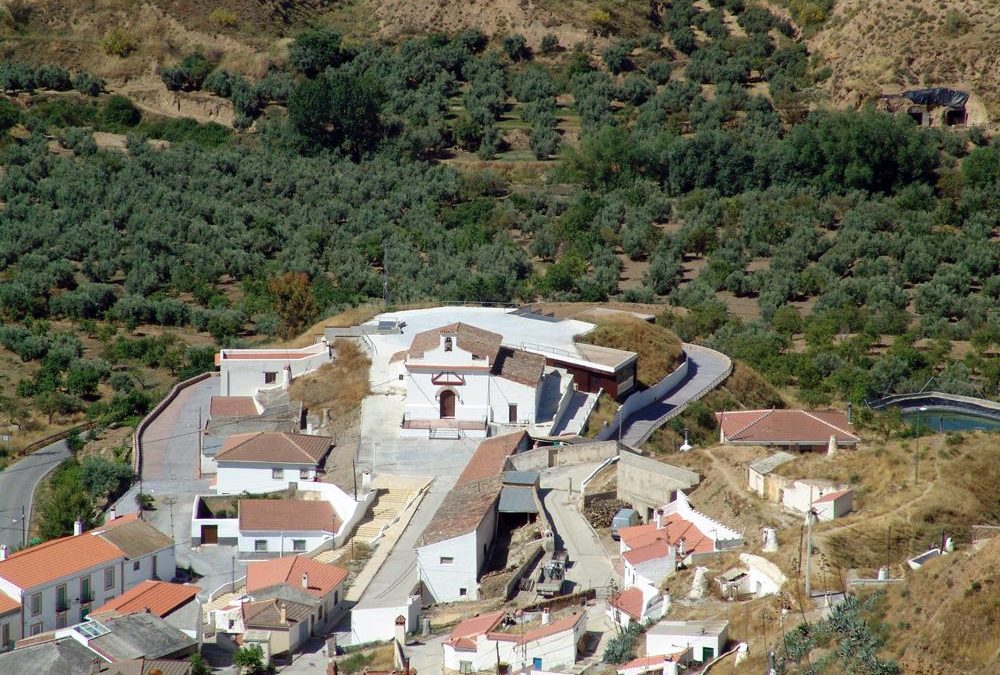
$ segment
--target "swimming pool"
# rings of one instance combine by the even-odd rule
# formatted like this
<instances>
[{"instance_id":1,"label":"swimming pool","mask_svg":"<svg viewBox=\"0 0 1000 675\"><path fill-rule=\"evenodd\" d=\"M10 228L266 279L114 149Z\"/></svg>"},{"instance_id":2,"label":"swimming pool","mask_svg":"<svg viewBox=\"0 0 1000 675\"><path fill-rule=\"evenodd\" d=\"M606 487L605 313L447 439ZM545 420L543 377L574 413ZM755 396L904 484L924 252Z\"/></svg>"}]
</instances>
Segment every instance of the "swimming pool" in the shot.
<instances>
[{"instance_id":1,"label":"swimming pool","mask_svg":"<svg viewBox=\"0 0 1000 675\"><path fill-rule=\"evenodd\" d=\"M919 417L920 426L924 429L933 433L941 433L951 431L964 431L977 430L1000 431L1000 420L965 413L949 412L939 412L931 410L924 412L909 410L902 413L903 420L912 426L916 425Z\"/></svg>"}]
</instances>

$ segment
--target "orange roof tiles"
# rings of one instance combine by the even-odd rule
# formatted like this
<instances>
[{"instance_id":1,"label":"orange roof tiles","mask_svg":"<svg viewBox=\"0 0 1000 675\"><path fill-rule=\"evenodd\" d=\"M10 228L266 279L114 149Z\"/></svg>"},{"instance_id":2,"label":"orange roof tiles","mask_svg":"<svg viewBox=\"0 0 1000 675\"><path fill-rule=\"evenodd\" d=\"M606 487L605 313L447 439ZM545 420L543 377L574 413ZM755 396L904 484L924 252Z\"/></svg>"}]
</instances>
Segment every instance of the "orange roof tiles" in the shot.
<instances>
[{"instance_id":1,"label":"orange roof tiles","mask_svg":"<svg viewBox=\"0 0 1000 675\"><path fill-rule=\"evenodd\" d=\"M653 560L666 557L669 553L669 545L665 540L661 540L639 548L633 548L622 554L623 558L632 565L636 565Z\"/></svg>"},{"instance_id":2,"label":"orange roof tiles","mask_svg":"<svg viewBox=\"0 0 1000 675\"><path fill-rule=\"evenodd\" d=\"M620 672L624 670L639 668L654 668L658 665L668 662L679 661L682 656L687 652L687 649L681 649L678 651L670 654L641 657L632 660L618 666L617 669Z\"/></svg>"},{"instance_id":3,"label":"orange roof tiles","mask_svg":"<svg viewBox=\"0 0 1000 675\"><path fill-rule=\"evenodd\" d=\"M654 523L624 528L618 531L622 541L631 549L639 549L650 545L662 540L676 546L680 546L680 541L684 540L684 555L694 552L710 552L714 550L714 541L698 529L694 524L675 514L664 517L663 527L658 530Z\"/></svg>"},{"instance_id":4,"label":"orange roof tiles","mask_svg":"<svg viewBox=\"0 0 1000 675\"><path fill-rule=\"evenodd\" d=\"M458 322L416 334L411 343L408 353L410 358L419 359L424 358L424 353L438 348L441 336L455 336L454 348L471 353L476 357L486 360L491 366L496 359L503 339L501 335L466 324Z\"/></svg>"},{"instance_id":5,"label":"orange roof tiles","mask_svg":"<svg viewBox=\"0 0 1000 675\"><path fill-rule=\"evenodd\" d=\"M498 610L460 621L450 633L449 640L445 643L457 649L474 650L476 643L476 637L490 631L498 624L505 614L507 610Z\"/></svg>"},{"instance_id":6,"label":"orange roof tiles","mask_svg":"<svg viewBox=\"0 0 1000 675\"><path fill-rule=\"evenodd\" d=\"M322 500L293 500L246 499L238 501L239 525L240 531L279 531L300 532L311 531L335 533L339 530L341 522L330 503Z\"/></svg>"},{"instance_id":7,"label":"orange roof tiles","mask_svg":"<svg viewBox=\"0 0 1000 675\"><path fill-rule=\"evenodd\" d=\"M814 503L821 502L831 502L848 493L851 489L844 489L828 493L814 501Z\"/></svg>"},{"instance_id":8,"label":"orange roof tiles","mask_svg":"<svg viewBox=\"0 0 1000 675\"><path fill-rule=\"evenodd\" d=\"M114 562L125 557L119 548L100 537L88 532L75 536L65 537L40 544L10 555L5 561L0 561L0 577L23 589L28 589L61 578L75 575L85 570Z\"/></svg>"},{"instance_id":9,"label":"orange roof tiles","mask_svg":"<svg viewBox=\"0 0 1000 675\"><path fill-rule=\"evenodd\" d=\"M277 432L257 432L253 433L237 434L227 437L216 456L217 461L239 461L300 464L319 464L330 448L333 440L329 437Z\"/></svg>"},{"instance_id":10,"label":"orange roof tiles","mask_svg":"<svg viewBox=\"0 0 1000 675\"><path fill-rule=\"evenodd\" d=\"M210 402L209 414L211 418L222 417L256 417L260 414L257 409L253 397L247 396L212 396Z\"/></svg>"},{"instance_id":11,"label":"orange roof tiles","mask_svg":"<svg viewBox=\"0 0 1000 675\"><path fill-rule=\"evenodd\" d=\"M527 432L522 431L489 438L481 442L457 480L456 486L486 478L499 478L504 468L507 458L517 450L519 446L526 442L529 438Z\"/></svg>"},{"instance_id":12,"label":"orange roof tiles","mask_svg":"<svg viewBox=\"0 0 1000 675\"><path fill-rule=\"evenodd\" d=\"M497 359L492 372L499 377L529 386L537 387L544 371L546 360L544 356L518 349L501 348L498 353Z\"/></svg>"},{"instance_id":13,"label":"orange roof tiles","mask_svg":"<svg viewBox=\"0 0 1000 675\"><path fill-rule=\"evenodd\" d=\"M136 612L148 611L158 617L162 618L192 600L201 589L195 586L158 581L146 580L120 596L109 601L91 612L93 615L112 611L122 614L130 614Z\"/></svg>"},{"instance_id":14,"label":"orange roof tiles","mask_svg":"<svg viewBox=\"0 0 1000 675\"><path fill-rule=\"evenodd\" d=\"M308 574L308 587L302 590L320 598L325 597L347 578L348 570L335 565L322 563L303 556L288 556L264 561L256 561L248 563L246 587L249 593L283 583L302 588L302 574Z\"/></svg>"},{"instance_id":15,"label":"orange roof tiles","mask_svg":"<svg viewBox=\"0 0 1000 675\"><path fill-rule=\"evenodd\" d=\"M3 593L0 593L0 616L19 610L21 607L21 603Z\"/></svg>"},{"instance_id":16,"label":"orange roof tiles","mask_svg":"<svg viewBox=\"0 0 1000 675\"><path fill-rule=\"evenodd\" d=\"M581 612L577 612L560 619L556 620L523 633L489 633L488 638L493 640L512 641L519 646L571 629L579 622L583 620L585 615Z\"/></svg>"},{"instance_id":17,"label":"orange roof tiles","mask_svg":"<svg viewBox=\"0 0 1000 675\"><path fill-rule=\"evenodd\" d=\"M839 444L855 444L861 439L851 431L846 414L835 411L812 412L801 410L773 410L729 411L715 413L727 442L771 444L798 444L815 445L826 444L831 436L835 436Z\"/></svg>"},{"instance_id":18,"label":"orange roof tiles","mask_svg":"<svg viewBox=\"0 0 1000 675\"><path fill-rule=\"evenodd\" d=\"M609 604L618 609L637 621L641 621L644 602L642 591L636 587L631 587L616 594L609 599Z\"/></svg>"}]
</instances>

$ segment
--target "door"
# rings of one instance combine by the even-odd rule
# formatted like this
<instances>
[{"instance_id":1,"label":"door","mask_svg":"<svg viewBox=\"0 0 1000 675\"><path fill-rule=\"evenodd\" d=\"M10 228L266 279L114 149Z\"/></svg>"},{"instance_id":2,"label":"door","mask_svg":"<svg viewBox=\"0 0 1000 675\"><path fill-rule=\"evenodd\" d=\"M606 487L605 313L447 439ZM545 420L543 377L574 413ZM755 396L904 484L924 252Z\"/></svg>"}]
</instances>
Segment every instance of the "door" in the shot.
<instances>
[{"instance_id":1,"label":"door","mask_svg":"<svg viewBox=\"0 0 1000 675\"><path fill-rule=\"evenodd\" d=\"M509 422L514 423L518 422L518 408L517 404L508 404L508 418Z\"/></svg>"},{"instance_id":2,"label":"door","mask_svg":"<svg viewBox=\"0 0 1000 675\"><path fill-rule=\"evenodd\" d=\"M456 403L456 396L454 392L449 390L446 390L441 392L439 399L440 407L440 416L442 419L455 417Z\"/></svg>"},{"instance_id":3,"label":"door","mask_svg":"<svg viewBox=\"0 0 1000 675\"><path fill-rule=\"evenodd\" d=\"M218 544L218 525L202 525L201 530L201 544Z\"/></svg>"},{"instance_id":4,"label":"door","mask_svg":"<svg viewBox=\"0 0 1000 675\"><path fill-rule=\"evenodd\" d=\"M714 649L711 647L703 647L702 662L706 662L711 661L714 657Z\"/></svg>"}]
</instances>

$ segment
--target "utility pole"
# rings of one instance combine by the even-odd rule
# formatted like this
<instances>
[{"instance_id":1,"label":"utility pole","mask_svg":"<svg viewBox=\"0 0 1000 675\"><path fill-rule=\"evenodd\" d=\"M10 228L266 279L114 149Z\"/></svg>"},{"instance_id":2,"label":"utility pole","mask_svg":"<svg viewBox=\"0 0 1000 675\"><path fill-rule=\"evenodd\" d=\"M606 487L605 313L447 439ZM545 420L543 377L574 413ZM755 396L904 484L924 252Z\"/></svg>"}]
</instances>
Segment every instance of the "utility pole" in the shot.
<instances>
[{"instance_id":1,"label":"utility pole","mask_svg":"<svg viewBox=\"0 0 1000 675\"><path fill-rule=\"evenodd\" d=\"M354 498L356 502L358 498L357 479L357 474L356 461L352 457L352 471L354 490Z\"/></svg>"},{"instance_id":2,"label":"utility pole","mask_svg":"<svg viewBox=\"0 0 1000 675\"><path fill-rule=\"evenodd\" d=\"M805 591L807 602L811 603L811 563L812 537L811 533L812 529L813 510L810 508L806 515L807 532L806 537L805 566Z\"/></svg>"}]
</instances>

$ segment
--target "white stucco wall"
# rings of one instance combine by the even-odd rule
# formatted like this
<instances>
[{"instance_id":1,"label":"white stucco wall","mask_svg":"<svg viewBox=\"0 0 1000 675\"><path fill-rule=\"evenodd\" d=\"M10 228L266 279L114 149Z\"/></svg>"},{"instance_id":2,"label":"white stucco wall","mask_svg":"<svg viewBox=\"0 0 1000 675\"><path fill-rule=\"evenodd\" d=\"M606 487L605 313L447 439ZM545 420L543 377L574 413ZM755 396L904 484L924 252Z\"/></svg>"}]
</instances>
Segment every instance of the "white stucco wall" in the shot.
<instances>
[{"instance_id":1,"label":"white stucco wall","mask_svg":"<svg viewBox=\"0 0 1000 675\"><path fill-rule=\"evenodd\" d=\"M458 600L478 599L478 559L476 553L477 537L475 531L417 549L417 561L420 578L426 591L435 602L448 602ZM453 562L449 564L442 564L441 558L451 558ZM459 591L463 588L467 590L464 596Z\"/></svg>"},{"instance_id":2,"label":"white stucco wall","mask_svg":"<svg viewBox=\"0 0 1000 675\"><path fill-rule=\"evenodd\" d=\"M460 651L444 644L445 669L460 670L462 661L470 661L473 671L495 669L499 650L499 661L509 663L514 670L519 670L524 666L530 666L535 658L541 658L543 668L553 668L573 665L576 659L576 645L586 632L586 620L578 622L573 628L519 646L515 640L489 640L485 634L478 637L476 652Z\"/></svg>"},{"instance_id":3,"label":"white stucco wall","mask_svg":"<svg viewBox=\"0 0 1000 675\"><path fill-rule=\"evenodd\" d=\"M408 372L406 376L406 393L405 412L410 419L440 419L440 405L439 396L441 392L447 389L456 393L455 419L462 420L476 421L488 419L490 411L489 404L489 373L456 371L465 379L465 384L438 385L431 382L436 373L428 372Z\"/></svg>"},{"instance_id":4,"label":"white stucco wall","mask_svg":"<svg viewBox=\"0 0 1000 675\"><path fill-rule=\"evenodd\" d=\"M765 480L764 476L750 468L748 468L748 483L749 489L760 497L764 497L765 493Z\"/></svg>"},{"instance_id":5,"label":"white stucco wall","mask_svg":"<svg viewBox=\"0 0 1000 675\"><path fill-rule=\"evenodd\" d=\"M289 487L289 483L296 483L300 489L312 489L310 484L315 482L316 466L305 463L299 464L238 462L222 460L218 462L216 489L218 494L239 494L245 491L253 494L283 490ZM279 479L272 478L274 469L282 469L283 477ZM305 477L300 477L300 471L305 471Z\"/></svg>"},{"instance_id":6,"label":"white stucco wall","mask_svg":"<svg viewBox=\"0 0 1000 675\"><path fill-rule=\"evenodd\" d=\"M245 532L241 531L238 535L237 547L240 553L266 553L275 557L310 551L333 537L332 532L302 531L290 531L278 532L274 531L260 532ZM255 543L259 539L267 542L267 551L257 551ZM299 550L295 550L293 540L304 540L305 547Z\"/></svg>"},{"instance_id":7,"label":"white stucco wall","mask_svg":"<svg viewBox=\"0 0 1000 675\"><path fill-rule=\"evenodd\" d=\"M800 481L796 481L784 489L782 499L782 506L803 513L808 512L813 502L827 494L843 489L843 486L829 485L818 486Z\"/></svg>"},{"instance_id":8,"label":"white stucco wall","mask_svg":"<svg viewBox=\"0 0 1000 675\"><path fill-rule=\"evenodd\" d=\"M290 370L291 379L313 371L331 361L329 349L320 342L315 345L301 350L224 350L224 352L236 352L247 354L286 351L308 354L304 358L286 359L232 359L222 358L220 365L220 396L254 396L258 390L282 386L286 365ZM276 372L274 384L265 382L265 372Z\"/></svg>"},{"instance_id":9,"label":"white stucco wall","mask_svg":"<svg viewBox=\"0 0 1000 675\"><path fill-rule=\"evenodd\" d=\"M676 549L670 548L671 554L634 565L623 559L624 565L624 587L645 585L652 586L658 586L663 579L676 573Z\"/></svg>"},{"instance_id":10,"label":"white stucco wall","mask_svg":"<svg viewBox=\"0 0 1000 675\"><path fill-rule=\"evenodd\" d=\"M126 560L124 564L125 584L126 589L131 588L143 581L155 578L165 581L170 581L174 578L176 571L176 560L174 547L171 546L160 551L132 560ZM137 563L139 569L135 569Z\"/></svg>"},{"instance_id":11,"label":"white stucco wall","mask_svg":"<svg viewBox=\"0 0 1000 675\"><path fill-rule=\"evenodd\" d=\"M713 649L713 656L717 656L721 653L727 642L728 629L719 635L678 635L660 634L650 631L646 633L646 655L662 655L675 652L679 648L691 647L692 652L692 660L701 662L703 658L703 647L709 647Z\"/></svg>"},{"instance_id":12,"label":"white stucco wall","mask_svg":"<svg viewBox=\"0 0 1000 675\"><path fill-rule=\"evenodd\" d=\"M843 516L851 512L853 508L853 492L849 491L833 500L821 502L814 502L813 507L820 521L829 521Z\"/></svg>"},{"instance_id":13,"label":"white stucco wall","mask_svg":"<svg viewBox=\"0 0 1000 675\"><path fill-rule=\"evenodd\" d=\"M236 541L239 535L238 524L238 518L219 518L215 519L209 518L201 519L192 517L191 526L191 534L192 540L198 539L200 542L202 525L216 525L218 528L218 537L221 544L225 540L229 540ZM197 514L197 506L193 512Z\"/></svg>"},{"instance_id":14,"label":"white stucco wall","mask_svg":"<svg viewBox=\"0 0 1000 675\"><path fill-rule=\"evenodd\" d=\"M537 388L498 377L490 377L490 390L491 421L502 423L512 423L533 424L537 416ZM509 419L509 404L517 405L517 419Z\"/></svg>"},{"instance_id":15,"label":"white stucco wall","mask_svg":"<svg viewBox=\"0 0 1000 675\"><path fill-rule=\"evenodd\" d=\"M363 644L371 642L392 639L395 634L395 619L399 616L406 618L406 629L409 633L417 629L421 604L421 597L417 595L408 598L405 604L396 606L374 607L357 606L351 610L351 644Z\"/></svg>"}]
</instances>

